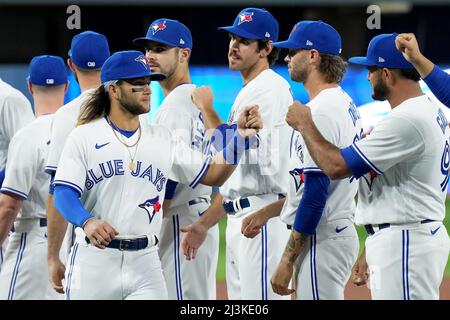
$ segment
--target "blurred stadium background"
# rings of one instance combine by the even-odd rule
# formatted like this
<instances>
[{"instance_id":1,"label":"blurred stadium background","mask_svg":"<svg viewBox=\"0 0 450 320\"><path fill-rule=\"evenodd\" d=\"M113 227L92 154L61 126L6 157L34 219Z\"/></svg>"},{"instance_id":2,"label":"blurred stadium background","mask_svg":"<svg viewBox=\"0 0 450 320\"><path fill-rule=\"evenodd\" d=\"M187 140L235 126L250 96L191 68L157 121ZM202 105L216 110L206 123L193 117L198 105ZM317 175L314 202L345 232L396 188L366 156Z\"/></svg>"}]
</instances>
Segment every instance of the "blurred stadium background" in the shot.
<instances>
[{"instance_id":1,"label":"blurred stadium background","mask_svg":"<svg viewBox=\"0 0 450 320\"><path fill-rule=\"evenodd\" d=\"M263 7L271 11L280 23L279 39L287 38L293 25L300 20L322 20L334 26L340 33L343 40L343 58L365 54L369 40L378 33L405 32L414 32L419 40L422 52L434 62L444 68L450 67L450 27L447 20L450 15L450 0L377 1L351 0L262 0L256 1L234 0L128 0L82 0L78 1L48 0L0 0L0 77L23 92L27 97L31 98L26 88L26 82L28 63L34 55L55 54L66 58L71 39L76 33L86 30L92 30L105 34L108 38L112 52L130 49L139 49L132 44L131 40L145 34L150 22L157 18L164 17L180 20L192 30L194 45L191 61L191 75L195 84L212 86L215 94L215 105L222 119L226 119L234 98L242 86L239 73L229 71L227 67L227 55L228 39L226 34L218 31L217 27L231 24L239 11L246 7ZM363 68L350 67L341 86L352 96L362 115L365 128L372 126L389 111L389 105L372 101L370 87L366 79L367 71ZM226 218L220 222L221 246L217 276L218 281L225 280L225 239L224 234L226 223ZM81 16L81 30L69 30L65 24L71 13L66 12L68 5L79 5ZM380 29L368 29L366 23L371 14L367 12L367 6L377 4L381 10ZM150 122L164 97L157 83L152 83L152 110L149 115ZM295 98L305 103L309 100L302 85L291 82ZM80 93L75 79L71 76L71 84L65 100L69 101ZM284 51L274 69L284 77L290 79L283 59L285 52ZM362 246L366 235L364 228L357 228ZM450 265L448 263L445 274L450 278ZM445 223L449 231L449 218L447 214ZM450 209L450 201L447 201L447 213ZM450 111L442 107L449 117ZM450 287L450 280L443 284Z\"/></svg>"}]
</instances>

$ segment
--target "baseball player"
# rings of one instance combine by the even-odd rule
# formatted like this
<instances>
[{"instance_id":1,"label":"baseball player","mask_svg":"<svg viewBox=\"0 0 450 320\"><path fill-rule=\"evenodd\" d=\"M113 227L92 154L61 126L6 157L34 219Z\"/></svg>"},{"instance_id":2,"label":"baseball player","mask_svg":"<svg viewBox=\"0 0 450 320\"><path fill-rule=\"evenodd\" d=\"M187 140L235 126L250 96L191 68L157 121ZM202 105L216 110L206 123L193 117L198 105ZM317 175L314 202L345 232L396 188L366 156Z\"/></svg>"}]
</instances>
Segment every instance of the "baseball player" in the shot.
<instances>
[{"instance_id":1,"label":"baseball player","mask_svg":"<svg viewBox=\"0 0 450 320\"><path fill-rule=\"evenodd\" d=\"M216 273L219 245L219 236L218 225L209 230L203 249L197 256L194 261L187 261L180 251L180 227L194 223L210 205L211 188L200 184L195 190L188 186L171 181L165 195L164 207L164 217L162 224L159 251L163 271L167 286L169 299L185 299L216 300ZM165 98L156 114L155 123L166 127L194 150L207 153L209 148L209 140L205 138L205 128L201 114L192 101L191 94L196 87L191 81L188 63L191 55L192 45L192 36L190 30L179 21L162 18L152 22L145 37L134 40L134 43L146 47L146 57L152 71L166 75L166 79L160 82Z\"/></svg>"},{"instance_id":2,"label":"baseball player","mask_svg":"<svg viewBox=\"0 0 450 320\"><path fill-rule=\"evenodd\" d=\"M30 103L22 93L4 81L0 77L0 188L5 177L5 169L9 143L16 132L24 126L34 120L34 117ZM6 249L7 241L7 237L3 242L3 246L0 246L0 272L4 256L4 249Z\"/></svg>"},{"instance_id":3,"label":"baseball player","mask_svg":"<svg viewBox=\"0 0 450 320\"><path fill-rule=\"evenodd\" d=\"M226 128L234 123L247 105L257 104L260 108L265 128L260 133L261 140L260 147L245 154L243 160L231 177L220 189L211 206L196 223L181 230L187 233L183 238L182 247L187 254L198 249L202 242L207 230L218 222L223 215L228 214L226 237L226 274L228 294L229 299L284 299L272 291L268 281L281 257L281 248L285 245L289 236L289 231L279 218L271 219L263 228L260 234L251 240L241 235L241 224L245 216L256 211L272 202L284 197L288 180L288 175L283 166L287 163L289 154L289 144L290 130L284 119L288 107L292 102L290 87L287 81L269 68L278 58L279 49L273 48L272 43L278 39L278 22L266 9L246 8L239 13L232 26L220 28L228 32L230 38L228 56L230 70L240 71L244 85L236 98L229 115L228 124L223 124L211 104L205 105L198 104L204 118L207 128Z\"/></svg>"},{"instance_id":4,"label":"baseball player","mask_svg":"<svg viewBox=\"0 0 450 320\"><path fill-rule=\"evenodd\" d=\"M17 132L11 141L8 156L6 175L4 182L1 188L0 203L0 243L2 243L9 231L13 229L5 257L5 262L0 277L0 299L5 300L38 299L55 299L56 295L47 279L48 270L46 261L47 251L47 223L45 211L48 189L49 177L44 171L50 141L50 133L53 114L64 102L64 96L68 86L68 77L66 67L61 57L45 55L32 58L29 68L29 90L33 97L35 111L37 119Z\"/></svg>"},{"instance_id":5,"label":"baseball player","mask_svg":"<svg viewBox=\"0 0 450 320\"><path fill-rule=\"evenodd\" d=\"M220 185L230 176L243 153L256 141L256 133L263 125L257 106L248 107L240 116L237 129L234 133L234 141L226 145L221 153L212 158L192 149L163 126L145 126L140 124L138 115L150 111L150 80L164 80L164 75L151 72L144 56L138 51L122 51L113 54L104 64L101 73L102 86L98 88L82 109L79 119L79 125L69 136L61 156L54 182L55 186L54 197L56 207L65 218L76 226L77 237L69 258L70 266L66 270L66 299L167 299L167 291L157 251L158 237L162 220L160 209L168 179L186 184L193 188L199 183L210 185ZM209 89L203 87L192 93L194 101L212 100L211 95L201 94Z\"/></svg>"},{"instance_id":6,"label":"baseball player","mask_svg":"<svg viewBox=\"0 0 450 320\"><path fill-rule=\"evenodd\" d=\"M359 259L355 274L364 278L365 258L370 272L370 286L373 299L439 299L439 289L449 252L449 238L445 227L442 223L445 213L444 204L448 181L450 128L441 109L421 91L419 83L420 75L395 47L396 34L382 34L373 38L368 47L367 56L351 58L350 62L367 66L369 71L368 78L373 90L373 97L378 100L389 100L392 110L386 118L379 122L370 135L341 149L324 139L312 122L310 109L298 103L290 108L287 118L288 123L302 134L310 154L317 165L332 179L340 179L352 176L359 179L358 201L355 222L366 227L368 234L365 254Z\"/></svg>"},{"instance_id":7,"label":"baseball player","mask_svg":"<svg viewBox=\"0 0 450 320\"><path fill-rule=\"evenodd\" d=\"M47 161L45 171L54 177L63 148L66 140L71 131L75 128L77 118L80 112L80 107L101 84L100 77L100 70L104 62L110 55L107 39L104 35L91 31L85 31L74 36L72 40L69 56L67 63L79 84L81 91L81 95L65 105L55 114L52 127L51 142ZM54 289L59 293L63 293L63 289L62 280L64 276L65 269L64 264L60 259L60 253L64 237L66 232L66 239L64 248L70 249L73 244L73 226L67 229L67 223L54 207L53 200L53 190L50 186L50 193L48 197L47 216L48 222L48 256L49 278Z\"/></svg>"},{"instance_id":8,"label":"baseball player","mask_svg":"<svg viewBox=\"0 0 450 320\"><path fill-rule=\"evenodd\" d=\"M344 299L344 288L351 274L351 270L357 258L359 246L358 237L353 223L355 208L354 198L357 191L357 183L352 179L332 181L319 169L312 159L300 135L293 130L291 140L291 165L288 169L291 177L287 198L273 204L279 210L263 209L244 220L242 228L246 233L253 230L252 221L255 215L263 215L269 212L273 214L282 212L282 218L293 230L276 272L272 276L271 283L275 292L283 295L296 292L296 299L318 300L323 299ZM311 99L309 103L314 123L325 139L338 146L344 147L361 138L362 130L361 120L357 109L351 98L338 85L342 80L346 70L346 64L339 56L341 49L341 39L337 31L330 25L321 21L301 21L295 25L287 41L273 43L275 47L290 49L285 59L288 64L291 80L298 82L302 82ZM295 288L287 289L294 270Z\"/></svg>"},{"instance_id":9,"label":"baseball player","mask_svg":"<svg viewBox=\"0 0 450 320\"><path fill-rule=\"evenodd\" d=\"M396 39L396 46L402 53L405 59L413 65L435 96L445 105L450 108L450 75L449 75L429 60L421 53L416 39L414 34L399 34Z\"/></svg>"}]
</instances>

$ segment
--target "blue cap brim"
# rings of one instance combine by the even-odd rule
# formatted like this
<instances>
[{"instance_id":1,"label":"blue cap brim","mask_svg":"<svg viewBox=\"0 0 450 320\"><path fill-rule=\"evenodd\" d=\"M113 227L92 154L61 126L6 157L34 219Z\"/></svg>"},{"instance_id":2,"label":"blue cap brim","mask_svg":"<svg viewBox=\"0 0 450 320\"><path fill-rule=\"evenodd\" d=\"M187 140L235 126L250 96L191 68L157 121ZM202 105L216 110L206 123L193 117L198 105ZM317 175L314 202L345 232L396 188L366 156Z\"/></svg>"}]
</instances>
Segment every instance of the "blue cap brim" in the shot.
<instances>
[{"instance_id":1,"label":"blue cap brim","mask_svg":"<svg viewBox=\"0 0 450 320\"><path fill-rule=\"evenodd\" d=\"M368 61L367 57L352 57L351 59L350 57L348 61L353 64L356 64L366 66L375 66L375 64L371 62Z\"/></svg>"},{"instance_id":2,"label":"blue cap brim","mask_svg":"<svg viewBox=\"0 0 450 320\"><path fill-rule=\"evenodd\" d=\"M219 27L218 30L223 30L233 34L242 38L250 39L255 40L261 39L261 37L257 36L242 29L234 26L229 26L227 27Z\"/></svg>"},{"instance_id":3,"label":"blue cap brim","mask_svg":"<svg viewBox=\"0 0 450 320\"><path fill-rule=\"evenodd\" d=\"M292 42L288 40L284 41L276 42L273 43L274 48L275 47L289 49L301 49L302 47L302 46L296 43Z\"/></svg>"},{"instance_id":4,"label":"blue cap brim","mask_svg":"<svg viewBox=\"0 0 450 320\"><path fill-rule=\"evenodd\" d=\"M140 46L145 46L147 42L153 42L162 43L170 46L177 47L177 45L174 45L174 44L164 40L160 39L153 39L145 37L141 37L133 40L133 44Z\"/></svg>"}]
</instances>

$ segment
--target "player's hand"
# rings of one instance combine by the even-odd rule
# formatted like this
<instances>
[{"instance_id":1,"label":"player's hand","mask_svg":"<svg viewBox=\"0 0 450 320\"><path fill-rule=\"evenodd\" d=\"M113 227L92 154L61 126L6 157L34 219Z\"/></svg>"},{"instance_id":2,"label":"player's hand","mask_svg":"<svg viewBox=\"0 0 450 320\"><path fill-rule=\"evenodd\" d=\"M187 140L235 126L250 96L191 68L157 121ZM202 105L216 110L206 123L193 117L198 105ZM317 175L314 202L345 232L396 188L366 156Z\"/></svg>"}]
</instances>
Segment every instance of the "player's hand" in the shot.
<instances>
[{"instance_id":1,"label":"player's hand","mask_svg":"<svg viewBox=\"0 0 450 320\"><path fill-rule=\"evenodd\" d=\"M261 116L259 112L259 105L254 105L252 106L247 106L240 114L238 118L237 124L237 128L241 136L246 137L250 137L256 135L263 127L263 122Z\"/></svg>"},{"instance_id":2,"label":"player's hand","mask_svg":"<svg viewBox=\"0 0 450 320\"><path fill-rule=\"evenodd\" d=\"M363 252L356 262L352 269L352 273L351 277L352 281L355 285L360 286L367 284L367 283L369 279L369 272L368 265L366 261L365 253L365 249Z\"/></svg>"},{"instance_id":3,"label":"player's hand","mask_svg":"<svg viewBox=\"0 0 450 320\"><path fill-rule=\"evenodd\" d=\"M293 263L286 260L282 258L275 272L272 276L270 281L274 292L280 295L289 295L294 293L296 289L288 288L290 280L291 280L293 272Z\"/></svg>"},{"instance_id":4,"label":"player's hand","mask_svg":"<svg viewBox=\"0 0 450 320\"><path fill-rule=\"evenodd\" d=\"M48 260L48 264L49 280L54 290L59 293L64 294L64 290L63 286L62 281L65 277L65 267L63 263L59 259Z\"/></svg>"},{"instance_id":5,"label":"player's hand","mask_svg":"<svg viewBox=\"0 0 450 320\"><path fill-rule=\"evenodd\" d=\"M410 33L402 33L397 36L395 42L397 49L402 52L403 55L406 60L411 63L415 63L419 60L422 55L420 51L418 43L416 38L414 34Z\"/></svg>"},{"instance_id":6,"label":"player's hand","mask_svg":"<svg viewBox=\"0 0 450 320\"><path fill-rule=\"evenodd\" d=\"M113 239L120 233L115 229L108 223L106 221L95 219L97 218L93 218L88 220L83 227L84 231L86 235L89 239L91 244L96 246L97 248L104 249L109 243Z\"/></svg>"},{"instance_id":7,"label":"player's hand","mask_svg":"<svg viewBox=\"0 0 450 320\"><path fill-rule=\"evenodd\" d=\"M203 243L207 235L207 228L199 222L196 222L185 227L181 227L179 231L186 233L182 239L181 245L183 253L187 260L195 259L197 252L199 248Z\"/></svg>"},{"instance_id":8,"label":"player's hand","mask_svg":"<svg viewBox=\"0 0 450 320\"><path fill-rule=\"evenodd\" d=\"M253 238L257 236L260 232L262 227L266 224L268 220L266 216L262 210L258 210L258 211L251 214L245 217L242 222L241 228L241 232L245 237L249 238Z\"/></svg>"},{"instance_id":9,"label":"player's hand","mask_svg":"<svg viewBox=\"0 0 450 320\"><path fill-rule=\"evenodd\" d=\"M209 108L209 109L213 109L213 100L214 98L213 93L211 87L207 86L202 86L198 87L191 93L191 97L192 101L197 107L200 111L202 111Z\"/></svg>"},{"instance_id":10,"label":"player's hand","mask_svg":"<svg viewBox=\"0 0 450 320\"><path fill-rule=\"evenodd\" d=\"M290 106L286 115L286 122L295 130L301 133L303 129L309 125L313 122L310 108L308 106L304 105L297 101L294 101L292 105Z\"/></svg>"}]
</instances>

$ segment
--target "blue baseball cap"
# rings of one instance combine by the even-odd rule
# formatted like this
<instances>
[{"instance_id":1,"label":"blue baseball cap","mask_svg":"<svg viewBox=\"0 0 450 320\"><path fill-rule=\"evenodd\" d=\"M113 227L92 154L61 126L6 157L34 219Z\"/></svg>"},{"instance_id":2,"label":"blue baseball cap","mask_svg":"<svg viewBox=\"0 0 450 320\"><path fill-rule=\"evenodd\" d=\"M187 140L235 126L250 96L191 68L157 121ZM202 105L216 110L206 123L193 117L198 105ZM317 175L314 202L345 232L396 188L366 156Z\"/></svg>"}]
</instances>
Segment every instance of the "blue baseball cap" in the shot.
<instances>
[{"instance_id":1,"label":"blue baseball cap","mask_svg":"<svg viewBox=\"0 0 450 320\"><path fill-rule=\"evenodd\" d=\"M136 78L149 77L153 80L159 81L165 79L165 75L158 73L152 73L143 53L139 51L132 50L128 51L120 51L113 54L107 59L103 65L101 72L101 79L102 83L114 80L129 79Z\"/></svg>"},{"instance_id":2,"label":"blue baseball cap","mask_svg":"<svg viewBox=\"0 0 450 320\"><path fill-rule=\"evenodd\" d=\"M254 8L248 8L241 11L235 19L232 26L223 27L217 28L220 30L224 30L243 38L257 40L265 40L278 41L279 25L276 19L272 16L270 12L264 9Z\"/></svg>"},{"instance_id":3,"label":"blue baseball cap","mask_svg":"<svg viewBox=\"0 0 450 320\"><path fill-rule=\"evenodd\" d=\"M321 53L333 55L339 55L342 50L342 44L340 35L332 26L320 20L318 21L300 21L294 26L289 36L288 40L274 43L272 44L276 47L291 49L315 49Z\"/></svg>"},{"instance_id":4,"label":"blue baseball cap","mask_svg":"<svg viewBox=\"0 0 450 320\"><path fill-rule=\"evenodd\" d=\"M62 58L58 56L48 55L40 55L42 56L37 56L32 59L29 66L29 77L27 78L32 84L36 85L49 87L52 86L56 86L64 84L68 81L68 74L67 69L64 62Z\"/></svg>"},{"instance_id":5,"label":"blue baseball cap","mask_svg":"<svg viewBox=\"0 0 450 320\"><path fill-rule=\"evenodd\" d=\"M76 66L83 69L97 69L102 67L103 63L107 60L110 55L109 45L106 37L99 33L91 31L86 31L76 35L72 38L71 47L68 54L71 59Z\"/></svg>"},{"instance_id":6,"label":"blue baseball cap","mask_svg":"<svg viewBox=\"0 0 450 320\"><path fill-rule=\"evenodd\" d=\"M401 52L397 49L395 44L395 40L398 35L399 34L395 33L390 34L381 34L373 38L370 42L367 51L367 57L353 57L349 59L349 62L356 64L367 66L375 66L384 68L399 69L407 69L414 68L403 56Z\"/></svg>"},{"instance_id":7,"label":"blue baseball cap","mask_svg":"<svg viewBox=\"0 0 450 320\"><path fill-rule=\"evenodd\" d=\"M141 37L133 40L133 44L145 46L148 41L153 41L161 43L175 47L186 48L192 49L193 43L192 36L190 31L188 27L182 23L176 20L162 18L156 20L152 22L147 32L146 37Z\"/></svg>"}]
</instances>

